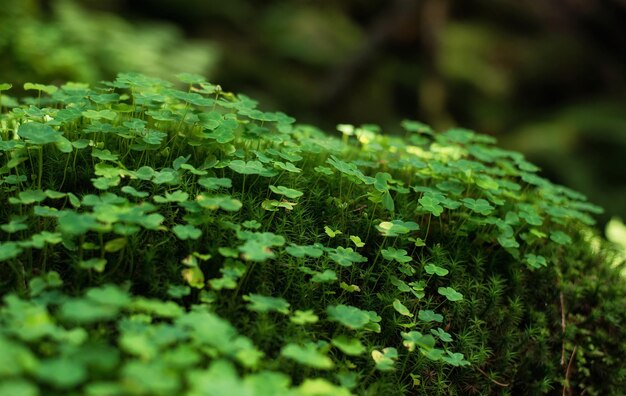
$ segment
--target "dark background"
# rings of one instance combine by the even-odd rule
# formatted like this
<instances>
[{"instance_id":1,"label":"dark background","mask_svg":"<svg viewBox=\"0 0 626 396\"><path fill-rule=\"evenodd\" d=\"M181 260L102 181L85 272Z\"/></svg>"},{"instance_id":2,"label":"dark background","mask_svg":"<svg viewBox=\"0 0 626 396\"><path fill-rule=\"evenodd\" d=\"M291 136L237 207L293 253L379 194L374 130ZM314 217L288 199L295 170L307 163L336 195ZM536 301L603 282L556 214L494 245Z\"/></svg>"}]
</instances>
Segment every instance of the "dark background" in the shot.
<instances>
[{"instance_id":1,"label":"dark background","mask_svg":"<svg viewBox=\"0 0 626 396\"><path fill-rule=\"evenodd\" d=\"M588 194L590 200L607 208L601 224L613 216L626 217L626 0L492 0L488 1L416 0L291 0L111 0L3 0L0 15L0 81L61 82L65 80L97 81L113 77L118 71L139 71L168 78L181 71L203 74L229 91L241 92L260 100L265 109L282 110L304 122L317 124L333 132L337 123L380 123L385 133L399 133L399 121L408 118L428 123L439 129L460 126L496 136L504 147L524 152L529 159L542 167L544 176Z\"/></svg>"}]
</instances>

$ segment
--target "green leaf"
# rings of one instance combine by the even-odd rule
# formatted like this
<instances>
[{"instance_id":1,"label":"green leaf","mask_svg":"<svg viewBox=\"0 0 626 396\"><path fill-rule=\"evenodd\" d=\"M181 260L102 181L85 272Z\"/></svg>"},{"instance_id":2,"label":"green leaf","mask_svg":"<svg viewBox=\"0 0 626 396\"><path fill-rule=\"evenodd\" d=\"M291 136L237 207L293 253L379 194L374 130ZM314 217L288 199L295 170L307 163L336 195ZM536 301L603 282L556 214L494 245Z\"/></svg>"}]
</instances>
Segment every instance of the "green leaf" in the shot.
<instances>
[{"instance_id":1,"label":"green leaf","mask_svg":"<svg viewBox=\"0 0 626 396\"><path fill-rule=\"evenodd\" d=\"M552 231L550 234L550 239L558 244L563 245L567 245L572 244L572 240L570 236L565 233L561 231Z\"/></svg>"},{"instance_id":2,"label":"green leaf","mask_svg":"<svg viewBox=\"0 0 626 396\"><path fill-rule=\"evenodd\" d=\"M444 276L448 274L449 272L448 270L442 267L435 265L437 264L430 263L425 266L424 269L425 270L427 274L431 275L435 274L438 276Z\"/></svg>"},{"instance_id":3,"label":"green leaf","mask_svg":"<svg viewBox=\"0 0 626 396\"><path fill-rule=\"evenodd\" d=\"M330 320L338 322L351 329L361 329L370 321L370 317L368 313L356 307L342 304L336 306L332 305L328 306L326 310Z\"/></svg>"},{"instance_id":4,"label":"green leaf","mask_svg":"<svg viewBox=\"0 0 626 396\"><path fill-rule=\"evenodd\" d=\"M59 88L53 85L47 85L35 83L26 82L23 87L24 87L24 90L35 90L44 92L51 95L57 91L58 89Z\"/></svg>"},{"instance_id":5,"label":"green leaf","mask_svg":"<svg viewBox=\"0 0 626 396\"><path fill-rule=\"evenodd\" d=\"M196 201L201 207L212 210L222 209L222 210L234 212L239 210L242 206L242 202L237 199L233 198L229 195L224 195L206 196L201 194L196 197Z\"/></svg>"},{"instance_id":6,"label":"green leaf","mask_svg":"<svg viewBox=\"0 0 626 396\"><path fill-rule=\"evenodd\" d=\"M109 241L108 240L103 249L107 252L112 253L117 252L121 250L125 247L126 247L128 241L127 239L122 237L123 238L117 238Z\"/></svg>"},{"instance_id":7,"label":"green leaf","mask_svg":"<svg viewBox=\"0 0 626 396\"><path fill-rule=\"evenodd\" d=\"M406 263L412 261L411 257L407 255L407 251L403 249L396 249L390 246L389 248L381 250L383 257L388 260L396 261L400 263Z\"/></svg>"},{"instance_id":8,"label":"green leaf","mask_svg":"<svg viewBox=\"0 0 626 396\"><path fill-rule=\"evenodd\" d=\"M161 196L154 196L153 199L156 203L184 202L187 201L189 197L189 193L179 190L172 192L166 192L165 197Z\"/></svg>"},{"instance_id":9,"label":"green leaf","mask_svg":"<svg viewBox=\"0 0 626 396\"><path fill-rule=\"evenodd\" d=\"M323 253L323 250L315 245L311 246L301 246L293 244L284 249L289 254L295 257L301 258L307 256L315 258L321 257Z\"/></svg>"},{"instance_id":10,"label":"green leaf","mask_svg":"<svg viewBox=\"0 0 626 396\"><path fill-rule=\"evenodd\" d=\"M335 262L341 266L347 267L351 266L355 263L367 262L367 258L356 252L351 248L337 247L334 252L329 252L329 257Z\"/></svg>"},{"instance_id":11,"label":"green leaf","mask_svg":"<svg viewBox=\"0 0 626 396\"><path fill-rule=\"evenodd\" d=\"M433 321L441 323L443 320L443 316L440 314L438 314L431 310L420 310L418 314L418 319L427 322L431 322Z\"/></svg>"},{"instance_id":12,"label":"green leaf","mask_svg":"<svg viewBox=\"0 0 626 396\"><path fill-rule=\"evenodd\" d=\"M0 396L39 396L40 394L38 387L31 383L25 380L17 379L5 379L0 384Z\"/></svg>"},{"instance_id":13,"label":"green leaf","mask_svg":"<svg viewBox=\"0 0 626 396\"><path fill-rule=\"evenodd\" d=\"M18 195L19 199L22 204L31 204L36 202L40 202L46 199L47 195L41 190L23 190Z\"/></svg>"},{"instance_id":14,"label":"green leaf","mask_svg":"<svg viewBox=\"0 0 626 396\"><path fill-rule=\"evenodd\" d=\"M488 201L481 199L475 200L471 198L465 198L460 200L463 202L464 206L468 208L474 212L484 215L488 215L493 212L494 207L490 205Z\"/></svg>"},{"instance_id":15,"label":"green leaf","mask_svg":"<svg viewBox=\"0 0 626 396\"><path fill-rule=\"evenodd\" d=\"M12 88L12 84L6 83L0 83L0 92L2 91L6 91L11 89Z\"/></svg>"},{"instance_id":16,"label":"green leaf","mask_svg":"<svg viewBox=\"0 0 626 396\"><path fill-rule=\"evenodd\" d=\"M443 211L443 206L439 205L441 201L435 197L430 195L425 195L418 199L421 209L435 216L440 216Z\"/></svg>"},{"instance_id":17,"label":"green leaf","mask_svg":"<svg viewBox=\"0 0 626 396\"><path fill-rule=\"evenodd\" d=\"M400 300L396 299L395 299L393 303L393 306L395 310L399 313L404 316L412 317L414 316L408 309Z\"/></svg>"},{"instance_id":18,"label":"green leaf","mask_svg":"<svg viewBox=\"0 0 626 396\"><path fill-rule=\"evenodd\" d=\"M289 358L301 364L318 369L328 370L334 367L332 360L327 356L320 352L316 344L312 342L308 342L302 346L291 343L282 348L281 355Z\"/></svg>"},{"instance_id":19,"label":"green leaf","mask_svg":"<svg viewBox=\"0 0 626 396\"><path fill-rule=\"evenodd\" d=\"M343 233L339 230L334 230L327 226L324 226L325 233L331 238L335 238L337 235L341 235Z\"/></svg>"},{"instance_id":20,"label":"green leaf","mask_svg":"<svg viewBox=\"0 0 626 396\"><path fill-rule=\"evenodd\" d=\"M437 328L437 330L431 329L430 331L433 335L438 337L441 341L446 342L450 342L453 340L451 335L444 330L440 328Z\"/></svg>"},{"instance_id":21,"label":"green leaf","mask_svg":"<svg viewBox=\"0 0 626 396\"><path fill-rule=\"evenodd\" d=\"M238 173L247 175L256 174L260 175L266 171L266 168L264 168L262 163L258 161L248 161L248 162L240 160L234 160L229 163L228 167L234 171Z\"/></svg>"},{"instance_id":22,"label":"green leaf","mask_svg":"<svg viewBox=\"0 0 626 396\"><path fill-rule=\"evenodd\" d=\"M547 266L547 262L546 258L540 255L530 254L526 254L525 257L525 261L528 266L536 269Z\"/></svg>"},{"instance_id":23,"label":"green leaf","mask_svg":"<svg viewBox=\"0 0 626 396\"><path fill-rule=\"evenodd\" d=\"M81 214L71 211L63 211L58 220L60 229L62 233L73 235L80 235L85 233L90 230L98 228L99 223L98 223L93 215L85 214Z\"/></svg>"},{"instance_id":24,"label":"green leaf","mask_svg":"<svg viewBox=\"0 0 626 396\"><path fill-rule=\"evenodd\" d=\"M350 235L350 239L355 245L358 248L365 246L365 245L364 241L363 243L359 236Z\"/></svg>"},{"instance_id":25,"label":"green leaf","mask_svg":"<svg viewBox=\"0 0 626 396\"><path fill-rule=\"evenodd\" d=\"M118 114L114 111L106 109L107 110L102 110L98 111L94 110L87 110L82 112L82 116L89 119L96 120L104 119L111 120L111 121L116 119Z\"/></svg>"},{"instance_id":26,"label":"green leaf","mask_svg":"<svg viewBox=\"0 0 626 396\"><path fill-rule=\"evenodd\" d=\"M341 282L340 285L341 289L342 289L350 293L361 291L360 287L356 285L352 284L350 285L344 282Z\"/></svg>"},{"instance_id":27,"label":"green leaf","mask_svg":"<svg viewBox=\"0 0 626 396\"><path fill-rule=\"evenodd\" d=\"M92 259L81 261L79 263L79 267L85 269L92 269L95 271L100 273L103 272L107 263L107 260L103 258L92 258Z\"/></svg>"},{"instance_id":28,"label":"green leaf","mask_svg":"<svg viewBox=\"0 0 626 396\"><path fill-rule=\"evenodd\" d=\"M286 196L287 198L291 199L295 199L301 197L304 193L300 191L282 186L278 186L270 185L269 187L271 191L277 194Z\"/></svg>"},{"instance_id":29,"label":"green leaf","mask_svg":"<svg viewBox=\"0 0 626 396\"><path fill-rule=\"evenodd\" d=\"M387 347L382 350L382 352L378 350L373 350L371 354L373 361L374 359L376 369L383 371L394 371L394 364L398 357L398 354L396 349L392 347Z\"/></svg>"},{"instance_id":30,"label":"green leaf","mask_svg":"<svg viewBox=\"0 0 626 396\"><path fill-rule=\"evenodd\" d=\"M349 396L353 394L343 387L337 386L327 380L320 378L311 379L307 377L296 390L298 396Z\"/></svg>"},{"instance_id":31,"label":"green leaf","mask_svg":"<svg viewBox=\"0 0 626 396\"><path fill-rule=\"evenodd\" d=\"M413 222L405 222L401 220L393 220L390 222L382 222L376 226L377 230L384 236L389 237L394 237L406 234L412 231L415 231L419 229L419 225Z\"/></svg>"},{"instance_id":32,"label":"green leaf","mask_svg":"<svg viewBox=\"0 0 626 396\"><path fill-rule=\"evenodd\" d=\"M424 350L425 352L433 348L434 348L436 341L432 335L424 335L418 331L411 331L407 333L401 333L403 340L403 344L410 352L414 351L417 346L420 350Z\"/></svg>"},{"instance_id":33,"label":"green leaf","mask_svg":"<svg viewBox=\"0 0 626 396\"><path fill-rule=\"evenodd\" d=\"M194 288L199 289L204 288L205 280L204 274L199 267L192 267L190 268L186 268L181 271L182 278L186 281L188 285Z\"/></svg>"},{"instance_id":34,"label":"green leaf","mask_svg":"<svg viewBox=\"0 0 626 396\"><path fill-rule=\"evenodd\" d=\"M145 192L137 191L134 187L130 186L125 186L121 188L121 191L127 194L137 198L144 198L149 196L149 193Z\"/></svg>"},{"instance_id":35,"label":"green leaf","mask_svg":"<svg viewBox=\"0 0 626 396\"><path fill-rule=\"evenodd\" d=\"M54 130L51 126L37 122L30 122L19 125L17 134L22 138L27 139L28 143L43 145L57 142L64 139L61 132Z\"/></svg>"},{"instance_id":36,"label":"green leaf","mask_svg":"<svg viewBox=\"0 0 626 396\"><path fill-rule=\"evenodd\" d=\"M21 231L28 229L27 225L23 223L27 218L26 216L21 216L16 218L12 218L9 223L1 225L0 228L1 229L5 232L9 233L13 233Z\"/></svg>"},{"instance_id":37,"label":"green leaf","mask_svg":"<svg viewBox=\"0 0 626 396\"><path fill-rule=\"evenodd\" d=\"M18 244L14 242L0 242L0 262L8 260L17 257L22 251Z\"/></svg>"},{"instance_id":38,"label":"green leaf","mask_svg":"<svg viewBox=\"0 0 626 396\"><path fill-rule=\"evenodd\" d=\"M325 283L334 282L338 280L338 278L336 272L332 270L326 270L323 272L319 273L319 272L314 275L311 279L312 282L319 283Z\"/></svg>"},{"instance_id":39,"label":"green leaf","mask_svg":"<svg viewBox=\"0 0 626 396\"><path fill-rule=\"evenodd\" d=\"M180 73L175 76L179 81L180 81L187 84L205 84L207 83L205 79L205 78L200 75L191 73Z\"/></svg>"},{"instance_id":40,"label":"green leaf","mask_svg":"<svg viewBox=\"0 0 626 396\"><path fill-rule=\"evenodd\" d=\"M175 225L172 230L177 237L182 240L192 239L195 240L199 238L202 234L201 230L191 225Z\"/></svg>"},{"instance_id":41,"label":"green leaf","mask_svg":"<svg viewBox=\"0 0 626 396\"><path fill-rule=\"evenodd\" d=\"M40 381L49 384L58 389L67 389L75 387L84 382L87 378L87 371L85 366L81 364L78 360L66 358L53 358L41 361L36 370L35 375Z\"/></svg>"},{"instance_id":42,"label":"green leaf","mask_svg":"<svg viewBox=\"0 0 626 396\"><path fill-rule=\"evenodd\" d=\"M124 307L130 303L131 299L127 292L119 287L114 285L105 285L103 286L89 289L85 295L91 301L104 305L116 306L121 308Z\"/></svg>"},{"instance_id":43,"label":"green leaf","mask_svg":"<svg viewBox=\"0 0 626 396\"><path fill-rule=\"evenodd\" d=\"M119 155L111 153L111 151L107 149L103 150L96 149L94 148L91 153L92 157L97 158L103 161L111 161L115 162L119 159Z\"/></svg>"},{"instance_id":44,"label":"green leaf","mask_svg":"<svg viewBox=\"0 0 626 396\"><path fill-rule=\"evenodd\" d=\"M274 162L274 167L292 173L300 173L301 169L296 167L293 163L289 162L283 162L278 161Z\"/></svg>"},{"instance_id":45,"label":"green leaf","mask_svg":"<svg viewBox=\"0 0 626 396\"><path fill-rule=\"evenodd\" d=\"M362 355L366 350L365 346L364 346L359 339L354 338L350 338L345 335L340 335L333 338L331 343L339 349L344 353L351 356L355 356Z\"/></svg>"},{"instance_id":46,"label":"green leaf","mask_svg":"<svg viewBox=\"0 0 626 396\"><path fill-rule=\"evenodd\" d=\"M290 305L285 299L279 297L275 297L265 296L257 294L250 294L243 296L244 301L251 303L246 306L250 310L262 313L271 312L277 312L285 315L289 313L289 309Z\"/></svg>"},{"instance_id":47,"label":"green leaf","mask_svg":"<svg viewBox=\"0 0 626 396\"><path fill-rule=\"evenodd\" d=\"M449 301L453 301L453 302L462 300L463 299L463 295L451 287L439 287L437 292L441 295L445 296Z\"/></svg>"},{"instance_id":48,"label":"green leaf","mask_svg":"<svg viewBox=\"0 0 626 396\"><path fill-rule=\"evenodd\" d=\"M232 188L232 179L228 178L204 177L199 179L198 178L198 183L205 188L210 191L217 190L223 188Z\"/></svg>"},{"instance_id":49,"label":"green leaf","mask_svg":"<svg viewBox=\"0 0 626 396\"><path fill-rule=\"evenodd\" d=\"M300 311L302 310L296 310L292 316L290 317L290 321L295 324L299 325L303 325L310 324L318 322L319 318L312 310Z\"/></svg>"},{"instance_id":50,"label":"green leaf","mask_svg":"<svg viewBox=\"0 0 626 396\"><path fill-rule=\"evenodd\" d=\"M100 304L84 299L77 298L65 301L61 306L60 311L60 315L64 320L81 324L88 324L108 320L112 320L117 317L119 310L117 306L106 304Z\"/></svg>"},{"instance_id":51,"label":"green leaf","mask_svg":"<svg viewBox=\"0 0 626 396\"><path fill-rule=\"evenodd\" d=\"M467 366L471 364L469 361L465 360L464 355L460 353L454 353L446 350L447 356L442 356L442 360L451 365L454 366L458 367Z\"/></svg>"}]
</instances>

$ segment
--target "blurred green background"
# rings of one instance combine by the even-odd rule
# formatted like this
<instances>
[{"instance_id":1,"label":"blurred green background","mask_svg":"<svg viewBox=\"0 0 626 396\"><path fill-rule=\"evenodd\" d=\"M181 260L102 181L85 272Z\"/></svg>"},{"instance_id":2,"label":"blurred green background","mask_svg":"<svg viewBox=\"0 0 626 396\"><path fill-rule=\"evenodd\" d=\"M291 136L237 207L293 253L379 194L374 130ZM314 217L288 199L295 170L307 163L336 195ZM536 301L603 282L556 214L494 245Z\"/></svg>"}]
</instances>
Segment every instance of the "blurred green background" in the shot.
<instances>
[{"instance_id":1,"label":"blurred green background","mask_svg":"<svg viewBox=\"0 0 626 396\"><path fill-rule=\"evenodd\" d=\"M0 11L0 81L25 82L97 81L113 77L118 71L137 71L167 78L180 71L203 74L230 91L243 92L260 100L265 109L285 111L302 121L318 124L332 131L337 123L380 123L385 133L399 133L399 120L416 119L439 128L461 126L496 136L504 147L521 151L542 167L546 177L579 190L608 211L598 219L604 224L611 216L626 217L626 0L565 0L543 1L528 0L466 1L438 0L224 0L2 0Z\"/></svg>"}]
</instances>

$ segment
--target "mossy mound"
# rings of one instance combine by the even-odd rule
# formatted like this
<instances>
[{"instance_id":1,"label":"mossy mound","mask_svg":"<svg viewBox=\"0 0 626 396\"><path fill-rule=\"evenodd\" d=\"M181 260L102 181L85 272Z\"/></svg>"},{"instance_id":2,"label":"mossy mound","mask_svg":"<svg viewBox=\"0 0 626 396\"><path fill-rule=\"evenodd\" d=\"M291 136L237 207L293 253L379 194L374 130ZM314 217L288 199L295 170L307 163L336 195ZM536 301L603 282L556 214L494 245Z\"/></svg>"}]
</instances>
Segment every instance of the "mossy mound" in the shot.
<instances>
[{"instance_id":1,"label":"mossy mound","mask_svg":"<svg viewBox=\"0 0 626 396\"><path fill-rule=\"evenodd\" d=\"M341 140L283 114L259 111L251 98L230 94L192 74L177 76L189 89L180 91L168 82L135 74L123 74L94 88L76 83L58 87L29 84L38 94L0 115L0 208L1 228L0 395L53 395L339 395L530 394L553 393L619 394L625 385L626 288L610 247L594 232L592 214L600 210L581 195L537 176L538 169L517 153L495 148L493 139L461 128L439 133L417 122L404 122L405 137L384 136L375 126L340 126Z\"/></svg>"}]
</instances>

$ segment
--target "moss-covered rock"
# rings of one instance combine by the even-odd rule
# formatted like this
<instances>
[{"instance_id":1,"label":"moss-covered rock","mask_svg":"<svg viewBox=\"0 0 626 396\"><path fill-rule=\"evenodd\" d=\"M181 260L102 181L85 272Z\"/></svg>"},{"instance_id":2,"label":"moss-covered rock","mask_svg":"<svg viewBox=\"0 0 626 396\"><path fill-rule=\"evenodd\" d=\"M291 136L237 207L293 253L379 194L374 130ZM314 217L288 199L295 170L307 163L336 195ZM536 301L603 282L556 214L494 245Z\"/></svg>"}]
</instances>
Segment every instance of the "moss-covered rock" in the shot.
<instances>
[{"instance_id":1,"label":"moss-covered rock","mask_svg":"<svg viewBox=\"0 0 626 396\"><path fill-rule=\"evenodd\" d=\"M377 127L341 125L339 139L281 113L259 111L249 97L231 94L193 74L179 75L184 91L168 82L136 74L120 74L116 80L99 85L27 86L39 93L0 114L0 237L1 306L0 332L0 395L31 394L148 395L306 395L563 394L620 394L625 385L626 286L611 248L593 229L593 214L600 210L575 191L548 182L520 154L496 148L493 139L461 128L438 133L418 122L403 122L404 138L383 134Z\"/></svg>"}]
</instances>

